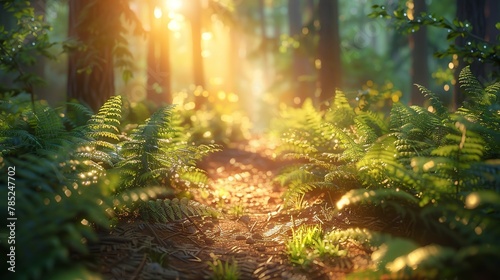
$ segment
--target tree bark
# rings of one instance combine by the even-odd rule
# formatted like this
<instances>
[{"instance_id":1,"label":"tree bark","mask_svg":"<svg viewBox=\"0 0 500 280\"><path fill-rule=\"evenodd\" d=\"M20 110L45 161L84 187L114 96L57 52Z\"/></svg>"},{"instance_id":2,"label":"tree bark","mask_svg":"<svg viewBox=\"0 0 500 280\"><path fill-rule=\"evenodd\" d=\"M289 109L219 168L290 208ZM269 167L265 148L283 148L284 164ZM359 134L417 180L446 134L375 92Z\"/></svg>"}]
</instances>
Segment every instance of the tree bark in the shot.
<instances>
[{"instance_id":1,"label":"tree bark","mask_svg":"<svg viewBox=\"0 0 500 280\"><path fill-rule=\"evenodd\" d=\"M485 40L489 42L494 45L499 45L500 43L499 38L500 34L500 30L495 27L496 23L500 23L500 1L496 0L486 0L485 12L486 22L486 35ZM490 63L485 66L485 73L487 73L488 79L491 77L495 82L500 81L500 65L497 63Z\"/></svg>"},{"instance_id":2,"label":"tree bark","mask_svg":"<svg viewBox=\"0 0 500 280\"><path fill-rule=\"evenodd\" d=\"M318 6L319 22L320 24L318 50L318 58L321 63L321 67L319 70L319 81L321 89L320 100L321 109L329 108L329 102L332 101L335 96L335 90L341 86L342 75L342 71L340 55L340 39L338 25L338 17L339 13L338 6L338 0L320 0Z\"/></svg>"},{"instance_id":3,"label":"tree bark","mask_svg":"<svg viewBox=\"0 0 500 280\"><path fill-rule=\"evenodd\" d=\"M193 0L192 5L191 30L192 45L193 59L193 66L194 82L196 86L205 87L205 82L204 78L202 50L201 37L202 28L201 11L201 2L198 0Z\"/></svg>"},{"instance_id":4,"label":"tree bark","mask_svg":"<svg viewBox=\"0 0 500 280\"><path fill-rule=\"evenodd\" d=\"M312 92L309 88L307 81L305 81L304 76L308 74L309 63L307 58L299 48L294 48L292 52L292 91L295 106L300 107L307 97L312 97ZM302 33L303 24L301 8L301 0L289 0L288 4L290 36L296 40L298 40Z\"/></svg>"},{"instance_id":5,"label":"tree bark","mask_svg":"<svg viewBox=\"0 0 500 280\"><path fill-rule=\"evenodd\" d=\"M199 86L203 88L206 88L204 73L203 59L202 54L202 40L201 36L202 30L202 9L200 0L190 0L191 9L190 16L191 29L192 51L193 73L193 81L195 86ZM195 109L201 108L204 99L200 96L195 96Z\"/></svg>"},{"instance_id":6,"label":"tree bark","mask_svg":"<svg viewBox=\"0 0 500 280\"><path fill-rule=\"evenodd\" d=\"M457 18L461 21L467 21L473 26L472 33L479 38L485 38L486 32L486 27L485 8L486 0L457 0ZM458 67L455 68L455 79L457 82L454 89L453 100L453 105L455 109L459 108L465 99L465 97L458 83L458 76L462 69L466 66L466 62L460 59ZM485 74L484 64L480 62L476 61L470 65L471 71L476 77L480 79L484 78ZM457 37L455 44L460 47L464 46L468 40L472 38L467 38Z\"/></svg>"},{"instance_id":7,"label":"tree bark","mask_svg":"<svg viewBox=\"0 0 500 280\"><path fill-rule=\"evenodd\" d=\"M77 40L84 44L84 48L79 48L69 53L68 58L68 99L76 99L89 106L96 112L109 98L115 94L113 56L114 37L112 34L117 30L113 30L120 22L118 13L114 11L112 5L107 1L69 0L69 25L68 34L71 39ZM97 22L100 18L102 22Z\"/></svg>"},{"instance_id":8,"label":"tree bark","mask_svg":"<svg viewBox=\"0 0 500 280\"><path fill-rule=\"evenodd\" d=\"M418 84L428 88L429 80L428 56L427 37L427 29L425 25L422 25L419 30L409 36L409 44L411 52L412 62L411 74L412 82L410 100L410 105L417 105L421 106L424 104L425 98L414 84ZM424 12L427 12L427 9L425 0L414 0L414 14L417 16Z\"/></svg>"},{"instance_id":9,"label":"tree bark","mask_svg":"<svg viewBox=\"0 0 500 280\"><path fill-rule=\"evenodd\" d=\"M260 30L261 44L260 49L262 53L262 67L264 84L267 86L269 81L270 71L269 72L270 67L268 53L268 39L266 29L266 24L265 5L264 0L259 0L259 24Z\"/></svg>"},{"instance_id":10,"label":"tree bark","mask_svg":"<svg viewBox=\"0 0 500 280\"><path fill-rule=\"evenodd\" d=\"M167 21L164 14L160 19L154 17L155 5L151 5L149 16L150 16L150 31L148 41L147 89L147 99L155 104L160 105L163 103L171 104L173 99L171 89L171 79L169 31L167 27Z\"/></svg>"}]
</instances>

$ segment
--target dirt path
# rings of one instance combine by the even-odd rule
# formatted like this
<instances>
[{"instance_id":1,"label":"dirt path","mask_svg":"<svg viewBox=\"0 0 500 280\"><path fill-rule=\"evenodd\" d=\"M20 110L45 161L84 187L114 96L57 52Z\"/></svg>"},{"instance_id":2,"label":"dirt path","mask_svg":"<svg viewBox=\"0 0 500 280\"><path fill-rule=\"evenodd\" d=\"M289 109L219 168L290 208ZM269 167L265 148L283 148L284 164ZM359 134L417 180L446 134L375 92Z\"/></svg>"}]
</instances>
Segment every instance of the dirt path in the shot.
<instances>
[{"instance_id":1,"label":"dirt path","mask_svg":"<svg viewBox=\"0 0 500 280\"><path fill-rule=\"evenodd\" d=\"M257 138L225 149L208 157L201 165L208 173L210 180L207 189L194 191L194 200L220 211L222 215L217 219L198 217L189 217L164 223L151 223L138 220L118 226L110 235L103 235L100 243L92 246L93 253L99 255L102 265L98 269L108 279L209 279L212 273L209 264L215 260L232 264L236 261L241 279L342 279L346 272L368 265L369 254L352 246L349 248L352 258L326 263L316 263L306 272L291 265L285 252L286 241L290 238L292 228L302 224L312 224L319 223L317 214L320 210L319 203L299 212L282 211L283 207L282 195L284 190L271 180L283 164L273 159L274 146Z\"/></svg>"}]
</instances>

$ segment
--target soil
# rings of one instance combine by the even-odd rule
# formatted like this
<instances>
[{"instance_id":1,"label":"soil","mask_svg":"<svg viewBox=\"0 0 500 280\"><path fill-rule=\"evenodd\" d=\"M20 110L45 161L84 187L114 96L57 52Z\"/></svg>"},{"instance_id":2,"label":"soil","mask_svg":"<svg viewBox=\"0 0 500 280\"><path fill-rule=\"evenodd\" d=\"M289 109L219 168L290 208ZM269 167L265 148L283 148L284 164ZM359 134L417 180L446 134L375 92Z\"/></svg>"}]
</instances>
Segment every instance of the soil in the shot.
<instances>
[{"instance_id":1,"label":"soil","mask_svg":"<svg viewBox=\"0 0 500 280\"><path fill-rule=\"evenodd\" d=\"M370 251L352 242L343 243L339 245L347 251L347 257L317 260L306 269L291 264L286 251L286 243L291 237L292 229L305 224L318 224L326 231L336 228L344 228L352 226L351 221L340 213L336 217L325 218L324 211L332 204L320 194L307 197L301 210L287 210L282 199L285 190L272 179L286 163L276 159L274 152L276 146L263 138L254 138L247 141L231 145L205 159L200 165L208 174L210 179L206 188L193 191L191 199L221 212L219 218L193 216L163 223L156 223L135 219L130 219L121 223L110 232L100 234L100 242L92 245L90 250L99 260L99 265L95 268L107 279L211 279L213 273L210 264L217 260L231 264L236 262L239 272L239 279L343 279L348 273L366 268L371 265Z\"/></svg>"}]
</instances>

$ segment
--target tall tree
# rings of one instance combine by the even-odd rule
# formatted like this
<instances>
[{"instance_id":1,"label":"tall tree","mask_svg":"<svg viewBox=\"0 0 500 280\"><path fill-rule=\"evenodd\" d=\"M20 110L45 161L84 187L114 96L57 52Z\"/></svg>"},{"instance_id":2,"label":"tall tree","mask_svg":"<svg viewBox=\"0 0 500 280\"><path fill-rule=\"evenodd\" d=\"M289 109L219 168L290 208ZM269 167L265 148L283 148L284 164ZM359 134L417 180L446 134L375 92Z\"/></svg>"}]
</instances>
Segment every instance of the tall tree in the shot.
<instances>
[{"instance_id":1,"label":"tall tree","mask_svg":"<svg viewBox=\"0 0 500 280\"><path fill-rule=\"evenodd\" d=\"M97 110L108 99L115 94L114 75L114 66L121 68L125 82L131 77L132 55L128 48L127 41L124 36L126 31L122 23L121 18L135 26L134 35L141 35L145 34L141 22L130 8L127 0L104 1L98 0L69 0L69 15L68 34L74 43L68 45L68 98L78 100L90 106L93 110Z\"/></svg>"},{"instance_id":2,"label":"tall tree","mask_svg":"<svg viewBox=\"0 0 500 280\"><path fill-rule=\"evenodd\" d=\"M486 31L485 40L495 45L500 45L499 37L500 35L500 30L496 28L496 24L500 22L500 1L496 0L486 0L485 16L487 21L486 24ZM497 81L500 80L500 65L494 65L490 63L485 66L485 73L497 73L491 75L497 75L496 77Z\"/></svg>"},{"instance_id":3,"label":"tall tree","mask_svg":"<svg viewBox=\"0 0 500 280\"><path fill-rule=\"evenodd\" d=\"M409 39L409 43L412 61L411 74L412 85L417 84L428 87L429 79L428 54L428 48L427 29L425 25L421 25L419 30L410 34ZM411 86L410 104L415 105L423 105L425 98L420 92L416 86ZM416 16L427 12L426 0L413 0L413 5L414 3L413 12Z\"/></svg>"},{"instance_id":4,"label":"tall tree","mask_svg":"<svg viewBox=\"0 0 500 280\"><path fill-rule=\"evenodd\" d=\"M292 90L294 98L294 103L297 107L301 105L307 97L311 97L311 92L306 81L305 81L303 77L308 74L309 62L302 49L294 48L292 52ZM288 0L288 17L290 33L290 36L296 40L302 35L303 21L302 17L301 0Z\"/></svg>"},{"instance_id":5,"label":"tall tree","mask_svg":"<svg viewBox=\"0 0 500 280\"><path fill-rule=\"evenodd\" d=\"M486 0L457 0L457 17L460 21L469 22L472 26L472 34L477 38L482 39L486 39L486 29L487 21L485 13L486 5ZM485 64L476 60L471 65L471 70L474 75L480 79L485 79ZM463 103L465 96L457 84L454 90L453 101L453 105L456 109ZM459 47L462 47L472 41L476 41L476 38L467 38L459 36L456 40L455 44ZM458 81L458 76L461 71L467 64L467 62L462 60L455 69L455 80Z\"/></svg>"},{"instance_id":6,"label":"tall tree","mask_svg":"<svg viewBox=\"0 0 500 280\"><path fill-rule=\"evenodd\" d=\"M266 9L264 0L259 0L258 4L259 24L260 33L261 41L261 45L260 47L262 55L262 67L264 80L264 84L267 86L269 82L270 71L269 70L270 68L268 51L269 47L268 46L268 41L269 41L266 29L266 24L268 24L266 17Z\"/></svg>"},{"instance_id":7,"label":"tall tree","mask_svg":"<svg viewBox=\"0 0 500 280\"><path fill-rule=\"evenodd\" d=\"M201 38L202 30L202 6L200 0L191 0L191 15L190 19L191 25L192 52L193 60L193 66L194 84L197 86L206 87L205 82L204 73L203 69L204 67L203 63Z\"/></svg>"},{"instance_id":8,"label":"tall tree","mask_svg":"<svg viewBox=\"0 0 500 280\"><path fill-rule=\"evenodd\" d=\"M114 42L112 34L117 32L119 23L119 15L116 10L112 6L110 1L69 0L69 27L68 34L71 39L76 40L83 44L77 47L77 49L69 53L68 60L68 98L72 99L76 99L89 105L92 109L97 110L108 99L115 94L113 58L112 54L113 50ZM106 19L107 23L104 23L102 19Z\"/></svg>"},{"instance_id":9,"label":"tall tree","mask_svg":"<svg viewBox=\"0 0 500 280\"><path fill-rule=\"evenodd\" d=\"M195 86L206 87L204 73L204 66L202 54L202 4L200 0L193 0L189 2L190 6L190 10L188 16L191 26L192 57L193 67L193 81ZM203 100L201 96L195 96L195 108L198 109L202 106Z\"/></svg>"},{"instance_id":10,"label":"tall tree","mask_svg":"<svg viewBox=\"0 0 500 280\"><path fill-rule=\"evenodd\" d=\"M155 8L159 8L161 4L156 1L151 1L149 6L150 28L148 39L147 74L147 99L159 105L163 103L172 103L171 80L169 31L167 27L167 21L165 16L161 14L155 15Z\"/></svg>"},{"instance_id":11,"label":"tall tree","mask_svg":"<svg viewBox=\"0 0 500 280\"><path fill-rule=\"evenodd\" d=\"M342 76L342 71L340 55L340 38L338 26L338 17L339 15L338 0L320 0L318 6L318 11L320 27L319 33L318 52L318 58L321 64L321 67L319 71L319 83L321 88L320 103L323 108L327 107L329 102L335 97L335 90L341 86Z\"/></svg>"}]
</instances>

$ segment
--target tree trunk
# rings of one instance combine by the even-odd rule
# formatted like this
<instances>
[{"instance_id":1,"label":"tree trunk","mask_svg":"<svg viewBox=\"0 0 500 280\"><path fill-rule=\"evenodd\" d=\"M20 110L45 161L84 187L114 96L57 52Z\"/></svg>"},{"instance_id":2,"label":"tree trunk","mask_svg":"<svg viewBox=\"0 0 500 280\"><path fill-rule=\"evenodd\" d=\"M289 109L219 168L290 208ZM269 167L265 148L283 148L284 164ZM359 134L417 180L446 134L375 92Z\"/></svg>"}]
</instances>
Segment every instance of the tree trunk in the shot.
<instances>
[{"instance_id":1,"label":"tree trunk","mask_svg":"<svg viewBox=\"0 0 500 280\"><path fill-rule=\"evenodd\" d=\"M192 46L193 64L193 68L194 82L196 86L200 86L205 87L205 82L204 78L202 50L201 37L202 30L201 11L201 2L198 0L193 0L192 5L191 30Z\"/></svg>"},{"instance_id":2,"label":"tree trunk","mask_svg":"<svg viewBox=\"0 0 500 280\"><path fill-rule=\"evenodd\" d=\"M113 56L112 52L114 44L113 28L119 23L119 14L113 11L112 3L105 1L96 1L94 2L86 0L69 0L69 24L68 28L69 38L82 42L86 48L79 48L70 52L68 56L68 99L76 99L83 103L88 105L96 112L109 98L115 94ZM98 19L101 19L101 27L96 24Z\"/></svg>"},{"instance_id":3,"label":"tree trunk","mask_svg":"<svg viewBox=\"0 0 500 280\"><path fill-rule=\"evenodd\" d=\"M411 75L412 79L412 83L410 101L410 105L417 105L421 106L424 104L425 98L414 84L416 84L428 87L429 79L428 57L427 36L427 28L423 24L417 32L413 33L409 36L409 44L411 52L412 62ZM414 14L417 16L424 12L427 12L427 9L425 0L414 0Z\"/></svg>"},{"instance_id":4,"label":"tree trunk","mask_svg":"<svg viewBox=\"0 0 500 280\"><path fill-rule=\"evenodd\" d=\"M457 0L457 18L461 21L467 21L473 26L472 32L474 35L481 38L485 38L486 32L485 4L486 0ZM455 68L455 79L457 82L454 90L453 105L455 109L459 108L462 104L465 98L465 97L458 84L458 76L462 69L466 66L466 62L460 59L458 67ZM471 64L471 71L477 78L482 79L485 75L484 64L480 62L476 61ZM459 47L463 47L470 38L457 37L455 44Z\"/></svg>"},{"instance_id":5,"label":"tree trunk","mask_svg":"<svg viewBox=\"0 0 500 280\"><path fill-rule=\"evenodd\" d=\"M259 0L259 22L261 42L261 47L260 47L262 54L262 66L264 85L269 85L270 67L268 53L268 41L266 29L266 24L265 5L264 0Z\"/></svg>"},{"instance_id":6,"label":"tree trunk","mask_svg":"<svg viewBox=\"0 0 500 280\"><path fill-rule=\"evenodd\" d=\"M332 101L335 96L335 90L341 86L342 70L340 56L340 39L338 25L338 17L339 13L338 6L338 0L319 0L318 10L320 27L319 33L318 58L321 63L321 67L319 71L319 81L321 89L320 100L320 106L324 109L329 107L329 102Z\"/></svg>"},{"instance_id":7,"label":"tree trunk","mask_svg":"<svg viewBox=\"0 0 500 280\"><path fill-rule=\"evenodd\" d=\"M299 48L294 48L292 55L292 89L294 105L300 107L307 97L311 97L312 93L309 89L308 82L303 78L310 73L308 73L309 63L307 58ZM296 40L298 40L302 33L303 24L302 17L301 0L289 0L288 4L290 36Z\"/></svg>"},{"instance_id":8,"label":"tree trunk","mask_svg":"<svg viewBox=\"0 0 500 280\"><path fill-rule=\"evenodd\" d=\"M164 14L160 19L154 17L155 5L150 5L151 7L149 15L150 17L150 27L151 25L148 41L148 46L147 85L147 99L155 104L160 105L163 103L172 104L171 80L169 31L167 27L167 21Z\"/></svg>"},{"instance_id":9,"label":"tree trunk","mask_svg":"<svg viewBox=\"0 0 500 280\"><path fill-rule=\"evenodd\" d=\"M499 45L500 41L498 40L498 36L500 36L500 31L495 27L496 23L500 23L500 1L496 0L486 0L485 14L486 18L486 35L485 40L495 45ZM491 78L496 82L500 81L500 65L498 64L488 63L490 64L485 65L485 73L488 73L488 80L492 76Z\"/></svg>"},{"instance_id":10,"label":"tree trunk","mask_svg":"<svg viewBox=\"0 0 500 280\"><path fill-rule=\"evenodd\" d=\"M190 18L191 28L192 50L193 74L193 81L195 86L199 86L206 89L204 74L204 70L202 52L202 40L201 36L202 30L202 9L200 0L190 0L191 8ZM195 96L195 108L199 109L203 103L203 99L200 94L200 96Z\"/></svg>"}]
</instances>

